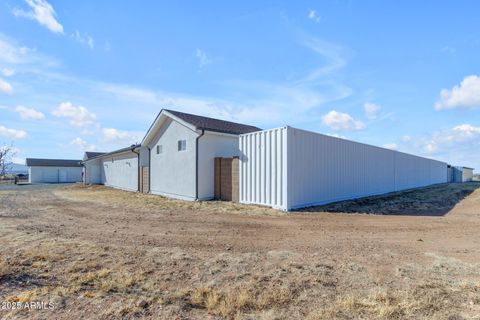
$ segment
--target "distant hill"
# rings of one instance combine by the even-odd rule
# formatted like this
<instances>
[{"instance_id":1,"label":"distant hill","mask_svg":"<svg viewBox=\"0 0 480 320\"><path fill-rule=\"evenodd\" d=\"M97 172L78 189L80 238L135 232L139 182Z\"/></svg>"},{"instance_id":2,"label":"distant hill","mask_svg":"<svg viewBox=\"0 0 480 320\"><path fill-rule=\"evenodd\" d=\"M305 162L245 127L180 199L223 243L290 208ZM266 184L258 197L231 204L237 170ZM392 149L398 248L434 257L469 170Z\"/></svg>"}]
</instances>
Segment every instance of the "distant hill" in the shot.
<instances>
[{"instance_id":1,"label":"distant hill","mask_svg":"<svg viewBox=\"0 0 480 320\"><path fill-rule=\"evenodd\" d=\"M10 167L8 171L8 173L12 173L17 174L24 173L24 174L28 173L28 171L27 166L22 164L18 164L14 163L15 164L10 165Z\"/></svg>"}]
</instances>

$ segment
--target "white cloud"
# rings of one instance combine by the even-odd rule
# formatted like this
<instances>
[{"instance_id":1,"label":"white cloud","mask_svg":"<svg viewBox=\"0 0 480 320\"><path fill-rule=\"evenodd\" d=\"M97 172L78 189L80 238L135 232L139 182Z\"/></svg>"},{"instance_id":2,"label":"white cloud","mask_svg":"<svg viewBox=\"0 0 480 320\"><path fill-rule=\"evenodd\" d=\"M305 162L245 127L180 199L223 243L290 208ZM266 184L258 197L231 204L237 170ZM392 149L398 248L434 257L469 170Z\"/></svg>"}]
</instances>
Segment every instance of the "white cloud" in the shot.
<instances>
[{"instance_id":1,"label":"white cloud","mask_svg":"<svg viewBox=\"0 0 480 320\"><path fill-rule=\"evenodd\" d=\"M96 146L92 144L87 143L87 142L79 137L77 137L71 141L70 144L77 146L81 151L94 151L96 150Z\"/></svg>"},{"instance_id":2,"label":"white cloud","mask_svg":"<svg viewBox=\"0 0 480 320\"><path fill-rule=\"evenodd\" d=\"M377 118L381 108L380 106L374 103L367 102L364 104L364 108L365 116L369 119L373 120Z\"/></svg>"},{"instance_id":3,"label":"white cloud","mask_svg":"<svg viewBox=\"0 0 480 320\"><path fill-rule=\"evenodd\" d=\"M325 135L326 135L337 138L346 139L347 139L347 137L343 135L341 135L337 133L325 133Z\"/></svg>"},{"instance_id":4,"label":"white cloud","mask_svg":"<svg viewBox=\"0 0 480 320\"><path fill-rule=\"evenodd\" d=\"M309 19L317 23L320 22L321 18L317 13L316 10L310 9L309 8L308 17Z\"/></svg>"},{"instance_id":5,"label":"white cloud","mask_svg":"<svg viewBox=\"0 0 480 320\"><path fill-rule=\"evenodd\" d=\"M52 113L54 116L67 118L73 126L82 127L95 124L96 122L96 114L92 113L86 108L82 106L75 106L70 102L61 102L57 108L52 111Z\"/></svg>"},{"instance_id":6,"label":"white cloud","mask_svg":"<svg viewBox=\"0 0 480 320\"><path fill-rule=\"evenodd\" d=\"M448 129L441 130L422 136L415 137L405 136L401 138L401 149L405 150L414 154L418 154L446 161L453 165L480 166L480 127L469 124L461 124Z\"/></svg>"},{"instance_id":7,"label":"white cloud","mask_svg":"<svg viewBox=\"0 0 480 320\"><path fill-rule=\"evenodd\" d=\"M396 150L398 149L398 145L395 143L389 143L382 145L382 147L387 149Z\"/></svg>"},{"instance_id":8,"label":"white cloud","mask_svg":"<svg viewBox=\"0 0 480 320\"><path fill-rule=\"evenodd\" d=\"M14 75L15 74L15 70L11 68L3 68L0 70L0 74L1 72L5 77L9 77Z\"/></svg>"},{"instance_id":9,"label":"white cloud","mask_svg":"<svg viewBox=\"0 0 480 320\"><path fill-rule=\"evenodd\" d=\"M325 63L323 66L316 68L312 71L305 77L300 80L300 83L311 82L315 83L315 81L330 75L336 72L340 69L346 66L347 62L345 57L348 50L345 48L319 38L308 36L304 36L304 45L312 50L318 54L324 59Z\"/></svg>"},{"instance_id":10,"label":"white cloud","mask_svg":"<svg viewBox=\"0 0 480 320\"><path fill-rule=\"evenodd\" d=\"M10 76L18 71L25 72L37 73L44 68L54 67L59 65L59 63L56 59L41 53L38 50L19 45L15 39L11 39L0 32L0 65L4 66L1 73L5 76ZM18 70L12 69L14 64Z\"/></svg>"},{"instance_id":11,"label":"white cloud","mask_svg":"<svg viewBox=\"0 0 480 320\"><path fill-rule=\"evenodd\" d=\"M43 113L32 108L28 108L20 105L15 108L15 111L20 114L21 119L26 120L41 120L45 118L45 116Z\"/></svg>"},{"instance_id":12,"label":"white cloud","mask_svg":"<svg viewBox=\"0 0 480 320\"><path fill-rule=\"evenodd\" d=\"M464 78L462 82L458 85L454 86L451 90L446 89L442 89L440 93L440 99L436 102L435 107L436 110L452 109L457 108L480 107L480 77L475 75L471 75Z\"/></svg>"},{"instance_id":13,"label":"white cloud","mask_svg":"<svg viewBox=\"0 0 480 320\"><path fill-rule=\"evenodd\" d=\"M361 121L357 121L352 118L349 114L345 113L338 112L333 110L323 116L322 117L322 124L334 130L350 131L357 130L365 129L365 125Z\"/></svg>"},{"instance_id":14,"label":"white cloud","mask_svg":"<svg viewBox=\"0 0 480 320\"><path fill-rule=\"evenodd\" d=\"M25 47L19 47L13 44L9 39L2 35L0 38L0 61L4 63L11 64L17 64L24 63L26 59L29 49Z\"/></svg>"},{"instance_id":15,"label":"white cloud","mask_svg":"<svg viewBox=\"0 0 480 320\"><path fill-rule=\"evenodd\" d=\"M0 79L0 92L8 93L9 94L13 93L13 88L11 84L1 78Z\"/></svg>"},{"instance_id":16,"label":"white cloud","mask_svg":"<svg viewBox=\"0 0 480 320\"><path fill-rule=\"evenodd\" d=\"M94 39L89 35L85 33L84 35L80 34L80 33L77 29L71 36L77 41L82 44L87 46L91 49L93 50L94 48Z\"/></svg>"},{"instance_id":17,"label":"white cloud","mask_svg":"<svg viewBox=\"0 0 480 320\"><path fill-rule=\"evenodd\" d=\"M5 126L0 125L0 136L2 136L13 139L21 139L26 137L27 136L27 132L23 130L19 130L3 127Z\"/></svg>"},{"instance_id":18,"label":"white cloud","mask_svg":"<svg viewBox=\"0 0 480 320\"><path fill-rule=\"evenodd\" d=\"M158 101L157 93L153 91L126 85L106 84L102 84L98 87L103 91L112 94L120 99L123 99L137 102L153 104L151 103L157 103Z\"/></svg>"},{"instance_id":19,"label":"white cloud","mask_svg":"<svg viewBox=\"0 0 480 320\"><path fill-rule=\"evenodd\" d=\"M37 21L37 22L45 27L51 31L55 33L63 33L63 27L57 20L55 11L51 5L47 1L43 0L24 0L30 6L31 10L27 11L22 10L17 8L13 10L13 14L18 17L22 17Z\"/></svg>"},{"instance_id":20,"label":"white cloud","mask_svg":"<svg viewBox=\"0 0 480 320\"><path fill-rule=\"evenodd\" d=\"M107 142L122 143L121 144L129 145L137 143L141 140L141 136L139 136L139 134L131 132L119 130L114 128L104 128L102 129L103 137L104 141Z\"/></svg>"},{"instance_id":21,"label":"white cloud","mask_svg":"<svg viewBox=\"0 0 480 320\"><path fill-rule=\"evenodd\" d=\"M480 139L480 127L476 127L472 125L468 124L462 124L447 130L444 130L433 133L431 136L419 139L420 143L422 144L425 151L430 154L444 152L448 149L453 147L456 148L471 142L478 142ZM475 147L471 149L474 151Z\"/></svg>"},{"instance_id":22,"label":"white cloud","mask_svg":"<svg viewBox=\"0 0 480 320\"><path fill-rule=\"evenodd\" d=\"M204 51L200 49L196 49L195 54L195 55L197 58L199 63L199 67L202 68L208 65L209 64L211 64L211 60L209 59L207 55Z\"/></svg>"},{"instance_id":23,"label":"white cloud","mask_svg":"<svg viewBox=\"0 0 480 320\"><path fill-rule=\"evenodd\" d=\"M412 139L412 137L408 135L405 135L401 137L401 141L406 142L410 142Z\"/></svg>"}]
</instances>

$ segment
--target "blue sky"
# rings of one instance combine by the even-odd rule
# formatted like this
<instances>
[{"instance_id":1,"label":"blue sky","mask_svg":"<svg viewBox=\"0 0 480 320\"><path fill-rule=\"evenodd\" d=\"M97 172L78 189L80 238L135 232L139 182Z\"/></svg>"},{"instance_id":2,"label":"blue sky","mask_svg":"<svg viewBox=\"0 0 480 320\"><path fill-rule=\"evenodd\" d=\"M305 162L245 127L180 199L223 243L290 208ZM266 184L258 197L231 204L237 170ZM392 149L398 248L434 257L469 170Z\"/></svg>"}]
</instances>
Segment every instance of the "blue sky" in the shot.
<instances>
[{"instance_id":1,"label":"blue sky","mask_svg":"<svg viewBox=\"0 0 480 320\"><path fill-rule=\"evenodd\" d=\"M288 125L443 160L455 164L480 167L480 33L478 27L480 3L473 1L417 2L387 3L383 1L269 1L215 2L144 1L83 1L5 0L0 3L0 143L12 143L17 150L16 161L31 157L80 158L85 150L107 151L140 141L156 115L163 107L256 125L265 128Z\"/></svg>"}]
</instances>

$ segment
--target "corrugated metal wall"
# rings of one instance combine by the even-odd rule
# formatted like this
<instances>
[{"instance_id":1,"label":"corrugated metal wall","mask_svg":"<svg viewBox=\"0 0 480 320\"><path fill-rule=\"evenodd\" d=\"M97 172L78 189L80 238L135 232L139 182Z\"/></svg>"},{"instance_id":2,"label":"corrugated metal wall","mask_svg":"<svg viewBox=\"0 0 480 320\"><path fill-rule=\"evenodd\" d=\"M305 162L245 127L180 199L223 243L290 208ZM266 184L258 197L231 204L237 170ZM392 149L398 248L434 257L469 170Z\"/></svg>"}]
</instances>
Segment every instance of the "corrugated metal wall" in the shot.
<instances>
[{"instance_id":1,"label":"corrugated metal wall","mask_svg":"<svg viewBox=\"0 0 480 320\"><path fill-rule=\"evenodd\" d=\"M286 160L287 156L286 149L287 129L285 127L256 132L249 134L240 136L240 202L267 205L276 208L286 209Z\"/></svg>"},{"instance_id":2,"label":"corrugated metal wall","mask_svg":"<svg viewBox=\"0 0 480 320\"><path fill-rule=\"evenodd\" d=\"M244 203L257 203L287 210L296 208L385 193L412 188L447 182L447 164L442 162L324 135L289 127L246 134L240 137L241 163L240 201ZM281 194L281 197L273 198L274 194Z\"/></svg>"}]
</instances>

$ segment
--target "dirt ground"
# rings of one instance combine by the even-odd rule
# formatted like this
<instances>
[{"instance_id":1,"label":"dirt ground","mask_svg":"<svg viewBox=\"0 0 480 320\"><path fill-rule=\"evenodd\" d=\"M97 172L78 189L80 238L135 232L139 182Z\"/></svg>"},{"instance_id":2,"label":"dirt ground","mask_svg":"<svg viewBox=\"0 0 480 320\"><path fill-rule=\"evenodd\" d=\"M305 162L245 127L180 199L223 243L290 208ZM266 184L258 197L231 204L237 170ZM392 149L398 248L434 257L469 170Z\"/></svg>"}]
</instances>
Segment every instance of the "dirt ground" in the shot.
<instances>
[{"instance_id":1,"label":"dirt ground","mask_svg":"<svg viewBox=\"0 0 480 320\"><path fill-rule=\"evenodd\" d=\"M289 214L267 208L222 202L186 202L110 189L102 186L15 187L0 189L0 319L13 319L277 319L480 319L480 183L446 185L311 208ZM1 310L10 302L33 302L52 303L53 309L38 310Z\"/></svg>"}]
</instances>

